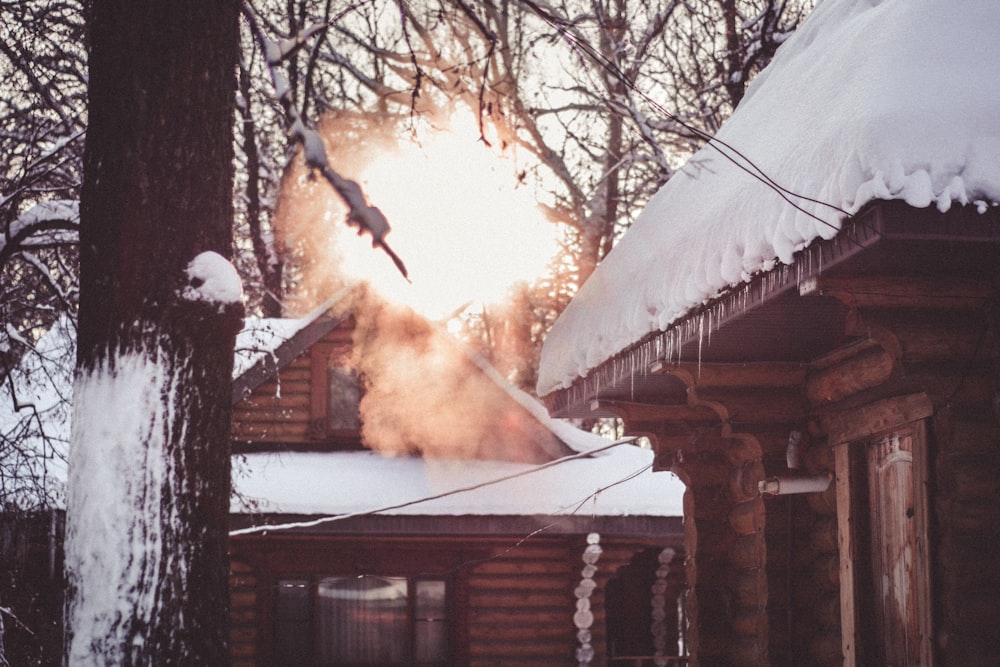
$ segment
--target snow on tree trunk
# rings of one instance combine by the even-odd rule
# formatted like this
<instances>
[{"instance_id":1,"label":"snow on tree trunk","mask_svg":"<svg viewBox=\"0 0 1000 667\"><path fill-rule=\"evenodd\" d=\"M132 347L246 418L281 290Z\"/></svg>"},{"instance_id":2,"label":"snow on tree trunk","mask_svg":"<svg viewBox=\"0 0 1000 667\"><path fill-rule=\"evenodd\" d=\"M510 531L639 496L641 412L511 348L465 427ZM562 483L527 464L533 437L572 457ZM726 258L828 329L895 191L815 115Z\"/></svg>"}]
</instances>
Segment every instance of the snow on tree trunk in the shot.
<instances>
[{"instance_id":1,"label":"snow on tree trunk","mask_svg":"<svg viewBox=\"0 0 1000 667\"><path fill-rule=\"evenodd\" d=\"M232 0L204 3L199 0L94 0L89 6L89 113L81 208L81 284L77 366L67 506L66 566L68 582L66 660L71 665L227 664L227 531L228 527L230 387L235 335L241 323L239 280L228 262L232 221L232 134L239 31L239 3Z\"/></svg>"}]
</instances>

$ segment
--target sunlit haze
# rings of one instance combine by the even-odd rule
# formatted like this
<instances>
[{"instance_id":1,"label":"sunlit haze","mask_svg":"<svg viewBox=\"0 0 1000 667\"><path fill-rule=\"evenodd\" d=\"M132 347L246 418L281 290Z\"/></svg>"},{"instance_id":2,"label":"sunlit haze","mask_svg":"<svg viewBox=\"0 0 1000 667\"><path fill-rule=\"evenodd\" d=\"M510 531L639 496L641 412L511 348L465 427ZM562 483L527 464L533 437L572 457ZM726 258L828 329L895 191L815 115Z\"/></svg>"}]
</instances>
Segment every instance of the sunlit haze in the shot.
<instances>
[{"instance_id":1,"label":"sunlit haze","mask_svg":"<svg viewBox=\"0 0 1000 667\"><path fill-rule=\"evenodd\" d=\"M411 283L406 283L384 253L372 250L369 239L346 232L338 244L342 255L342 268L348 275L371 282L383 295L434 319L444 318L467 304L496 303L503 301L511 285L541 276L557 248L555 229L535 205L529 187L517 187L514 160L497 155L477 139L478 132L470 120L462 127L424 137L420 144L405 140L398 148L377 156L358 178L371 204L380 207L393 227L386 240L407 265Z\"/></svg>"}]
</instances>

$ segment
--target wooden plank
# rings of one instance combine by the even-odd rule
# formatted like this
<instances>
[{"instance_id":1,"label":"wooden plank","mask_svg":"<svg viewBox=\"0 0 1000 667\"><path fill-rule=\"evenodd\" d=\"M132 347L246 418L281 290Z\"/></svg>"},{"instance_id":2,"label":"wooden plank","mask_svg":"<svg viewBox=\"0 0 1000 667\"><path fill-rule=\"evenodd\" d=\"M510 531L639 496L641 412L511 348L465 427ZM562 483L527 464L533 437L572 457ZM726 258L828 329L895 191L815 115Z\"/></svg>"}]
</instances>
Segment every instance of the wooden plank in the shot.
<instances>
[{"instance_id":1,"label":"wooden plank","mask_svg":"<svg viewBox=\"0 0 1000 667\"><path fill-rule=\"evenodd\" d=\"M308 393L293 393L287 392L284 387L279 397L274 395L254 394L248 399L243 400L234 406L238 410L256 409L268 410L283 409L304 409L309 406L310 400Z\"/></svg>"},{"instance_id":2,"label":"wooden plank","mask_svg":"<svg viewBox=\"0 0 1000 667\"><path fill-rule=\"evenodd\" d=\"M858 630L856 626L855 597L855 578L854 567L856 552L852 534L854 522L853 509L851 499L851 467L850 446L843 444L835 448L837 503L838 529L838 541L840 560L841 635L844 667L857 667Z\"/></svg>"},{"instance_id":3,"label":"wooden plank","mask_svg":"<svg viewBox=\"0 0 1000 667\"><path fill-rule=\"evenodd\" d=\"M858 276L821 274L817 280L817 288L821 293L836 296L857 307L941 309L958 309L977 308L993 294L995 288L986 281L938 275L931 277L911 276L902 281L898 275L884 276Z\"/></svg>"},{"instance_id":4,"label":"wooden plank","mask_svg":"<svg viewBox=\"0 0 1000 667\"><path fill-rule=\"evenodd\" d=\"M610 412L618 415L627 422L631 423L640 422L664 422L709 423L719 422L723 417L719 412L707 405L668 405L599 400L592 402L591 407L592 412Z\"/></svg>"},{"instance_id":5,"label":"wooden plank","mask_svg":"<svg viewBox=\"0 0 1000 667\"><path fill-rule=\"evenodd\" d=\"M917 540L915 557L917 573L919 579L916 605L919 614L920 650L921 665L925 667L933 667L934 663L933 619L932 612L934 602L931 577L930 532L928 485L930 481L930 469L927 426L927 420L921 420L913 425L913 443L914 505Z\"/></svg>"},{"instance_id":6,"label":"wooden plank","mask_svg":"<svg viewBox=\"0 0 1000 667\"><path fill-rule=\"evenodd\" d=\"M703 388L767 387L772 388L798 386L804 382L806 374L806 366L802 364L781 362L767 363L722 364L714 363L667 363L660 361L650 368L650 373L673 374L684 380L688 386Z\"/></svg>"},{"instance_id":7,"label":"wooden plank","mask_svg":"<svg viewBox=\"0 0 1000 667\"><path fill-rule=\"evenodd\" d=\"M926 418L933 414L933 405L927 394L919 393L885 399L850 410L833 411L819 416L819 420L831 445L837 445L870 437L911 422Z\"/></svg>"}]
</instances>

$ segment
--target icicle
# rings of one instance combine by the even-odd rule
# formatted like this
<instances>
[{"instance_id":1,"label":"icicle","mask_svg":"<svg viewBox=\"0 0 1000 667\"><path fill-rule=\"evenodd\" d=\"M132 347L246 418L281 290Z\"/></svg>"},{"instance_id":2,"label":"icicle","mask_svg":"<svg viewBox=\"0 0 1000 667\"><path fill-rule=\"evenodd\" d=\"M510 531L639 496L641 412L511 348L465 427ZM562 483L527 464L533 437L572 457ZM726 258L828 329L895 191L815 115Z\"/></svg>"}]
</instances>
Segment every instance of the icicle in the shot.
<instances>
[{"instance_id":1,"label":"icicle","mask_svg":"<svg viewBox=\"0 0 1000 667\"><path fill-rule=\"evenodd\" d=\"M697 376L700 381L701 364L702 360L703 329L704 323L704 312L698 315L698 343L697 366Z\"/></svg>"},{"instance_id":2,"label":"icicle","mask_svg":"<svg viewBox=\"0 0 1000 667\"><path fill-rule=\"evenodd\" d=\"M634 403L635 397L635 369L634 356L629 354L630 360L630 368L629 372L630 388L630 398Z\"/></svg>"}]
</instances>

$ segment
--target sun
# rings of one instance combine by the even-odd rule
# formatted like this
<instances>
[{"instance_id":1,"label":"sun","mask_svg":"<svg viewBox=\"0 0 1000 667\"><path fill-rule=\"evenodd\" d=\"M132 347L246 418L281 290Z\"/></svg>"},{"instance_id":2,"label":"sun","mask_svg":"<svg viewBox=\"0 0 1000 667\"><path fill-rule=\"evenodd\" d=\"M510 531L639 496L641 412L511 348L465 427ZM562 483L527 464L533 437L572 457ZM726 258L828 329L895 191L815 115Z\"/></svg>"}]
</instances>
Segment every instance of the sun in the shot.
<instances>
[{"instance_id":1,"label":"sun","mask_svg":"<svg viewBox=\"0 0 1000 667\"><path fill-rule=\"evenodd\" d=\"M514 160L497 154L479 140L474 122L455 119L447 131L439 131L415 140L403 140L393 149L379 155L357 176L371 204L379 207L393 226L386 240L407 265L411 282L405 281L386 257L375 255L364 239L356 239L357 248L342 248L344 269L359 279L367 280L387 298L408 305L431 319L446 319L449 315L472 304L502 303L513 284L542 276L557 250L555 227L539 209L529 188L517 183Z\"/></svg>"}]
</instances>

